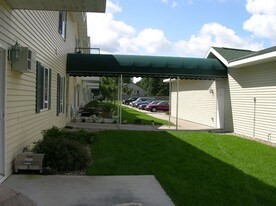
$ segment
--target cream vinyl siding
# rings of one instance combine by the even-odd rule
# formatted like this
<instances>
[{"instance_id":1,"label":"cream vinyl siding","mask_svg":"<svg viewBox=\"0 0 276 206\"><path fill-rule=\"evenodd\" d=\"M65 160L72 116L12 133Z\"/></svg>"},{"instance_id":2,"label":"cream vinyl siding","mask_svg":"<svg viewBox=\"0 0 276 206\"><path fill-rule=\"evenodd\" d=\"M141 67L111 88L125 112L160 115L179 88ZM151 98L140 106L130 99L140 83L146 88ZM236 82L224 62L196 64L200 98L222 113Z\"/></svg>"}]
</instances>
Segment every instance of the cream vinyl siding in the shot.
<instances>
[{"instance_id":1,"label":"cream vinyl siding","mask_svg":"<svg viewBox=\"0 0 276 206\"><path fill-rule=\"evenodd\" d=\"M216 86L215 81L203 80L179 80L179 90L178 117L183 119L216 128ZM171 112L172 116L176 117L177 88L177 81L172 81L172 89ZM209 93L211 89L214 93Z\"/></svg>"},{"instance_id":2,"label":"cream vinyl siding","mask_svg":"<svg viewBox=\"0 0 276 206\"><path fill-rule=\"evenodd\" d=\"M264 64L256 65L249 67L229 69L229 80L233 117L234 133L246 136L276 143L276 64L273 62ZM254 102L254 98L256 98L256 103Z\"/></svg>"},{"instance_id":3,"label":"cream vinyl siding","mask_svg":"<svg viewBox=\"0 0 276 206\"><path fill-rule=\"evenodd\" d=\"M17 153L22 152L22 149L41 137L41 131L54 126L63 127L70 118L66 117L66 113L56 116L57 92L57 73L66 76L66 56L68 52L74 52L75 44L75 40L77 36L77 23L71 21L70 15L67 16L67 34L65 42L58 32L58 12L52 11L39 11L17 10L12 10L5 2L1 1L0 6L0 44L7 48L15 44L16 40L22 47L27 47L36 53L37 59L43 66L52 70L51 87L51 109L48 111L43 111L39 113L35 113L36 93L36 73L19 73L11 70L11 62L8 60L7 71L7 94L6 127L6 138L7 164L6 168L8 176L12 171L12 163ZM72 104L73 97L70 96L68 104ZM70 91L69 95L74 95Z\"/></svg>"},{"instance_id":4,"label":"cream vinyl siding","mask_svg":"<svg viewBox=\"0 0 276 206\"><path fill-rule=\"evenodd\" d=\"M232 132L234 131L233 124L232 106L231 101L230 90L229 85L229 81L227 78L225 81L224 79L225 86L224 84L225 92L225 101L224 122L224 129L227 131Z\"/></svg>"}]
</instances>

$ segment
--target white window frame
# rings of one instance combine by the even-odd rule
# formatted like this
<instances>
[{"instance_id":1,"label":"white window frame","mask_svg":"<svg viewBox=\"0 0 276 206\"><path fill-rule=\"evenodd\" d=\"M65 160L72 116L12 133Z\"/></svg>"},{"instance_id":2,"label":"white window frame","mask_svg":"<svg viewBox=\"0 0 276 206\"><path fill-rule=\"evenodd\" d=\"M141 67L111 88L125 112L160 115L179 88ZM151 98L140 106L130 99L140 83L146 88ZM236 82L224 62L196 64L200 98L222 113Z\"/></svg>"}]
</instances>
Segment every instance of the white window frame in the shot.
<instances>
[{"instance_id":1,"label":"white window frame","mask_svg":"<svg viewBox=\"0 0 276 206\"><path fill-rule=\"evenodd\" d=\"M61 35L64 40L66 39L67 21L67 12L65 11L59 11L59 34L61 34Z\"/></svg>"},{"instance_id":2,"label":"white window frame","mask_svg":"<svg viewBox=\"0 0 276 206\"><path fill-rule=\"evenodd\" d=\"M58 89L58 98L57 102L58 100L57 104L59 104L58 110L60 111L56 112L59 114L64 113L64 103L65 87L65 78L64 76L60 76L59 74Z\"/></svg>"},{"instance_id":3,"label":"white window frame","mask_svg":"<svg viewBox=\"0 0 276 206\"><path fill-rule=\"evenodd\" d=\"M41 96L40 103L41 107L40 111L45 111L49 109L49 99L50 83L50 76L49 72L50 74L49 68L45 68L44 66L43 71L43 76L41 84L40 82L41 86ZM46 77L46 71L47 73L47 80ZM47 86L47 88L44 87Z\"/></svg>"}]
</instances>

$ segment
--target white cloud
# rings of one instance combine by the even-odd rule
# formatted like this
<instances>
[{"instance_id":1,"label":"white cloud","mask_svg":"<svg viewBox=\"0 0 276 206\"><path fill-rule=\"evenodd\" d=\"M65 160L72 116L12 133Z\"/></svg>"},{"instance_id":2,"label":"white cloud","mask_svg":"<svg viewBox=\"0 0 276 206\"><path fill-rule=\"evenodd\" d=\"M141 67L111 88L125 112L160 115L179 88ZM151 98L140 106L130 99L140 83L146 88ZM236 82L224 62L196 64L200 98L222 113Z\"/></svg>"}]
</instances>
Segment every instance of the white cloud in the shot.
<instances>
[{"instance_id":1,"label":"white cloud","mask_svg":"<svg viewBox=\"0 0 276 206\"><path fill-rule=\"evenodd\" d=\"M178 6L178 2L174 1L171 6L173 8L177 7Z\"/></svg>"},{"instance_id":2,"label":"white cloud","mask_svg":"<svg viewBox=\"0 0 276 206\"><path fill-rule=\"evenodd\" d=\"M140 54L157 55L184 56L190 56L203 57L211 46L242 48L257 50L264 48L262 44L254 43L252 39L248 37L244 38L239 36L231 29L217 23L208 23L204 24L198 33L190 36L190 38L177 41L174 42L169 40L166 36L165 32L157 28L145 28L139 31L137 31L134 27L123 22L115 19L113 14L116 12L121 12L122 8L118 5L111 2L112 1L107 1L107 13L104 14L88 13L88 33L91 38L91 46L100 48L102 53Z\"/></svg>"},{"instance_id":3,"label":"white cloud","mask_svg":"<svg viewBox=\"0 0 276 206\"><path fill-rule=\"evenodd\" d=\"M241 48L247 49L258 50L263 48L263 44L253 43L252 39L243 38L239 37L234 31L224 26L217 23L210 23L203 25L201 29L197 35L192 35L187 41L183 40L177 41L179 42L174 43L174 51L178 52L179 55L188 56L202 56L206 53L210 46L226 47Z\"/></svg>"},{"instance_id":4,"label":"white cloud","mask_svg":"<svg viewBox=\"0 0 276 206\"><path fill-rule=\"evenodd\" d=\"M162 3L167 4L168 2L168 0L161 0Z\"/></svg>"},{"instance_id":5,"label":"white cloud","mask_svg":"<svg viewBox=\"0 0 276 206\"><path fill-rule=\"evenodd\" d=\"M274 0L266 0L264 3L264 0L247 0L246 7L247 11L252 15L247 21L245 21L243 26L245 30L247 30L251 32L255 35L259 37L264 37L273 40L271 41L276 43L276 1Z\"/></svg>"},{"instance_id":6,"label":"white cloud","mask_svg":"<svg viewBox=\"0 0 276 206\"><path fill-rule=\"evenodd\" d=\"M130 40L132 43L138 47L139 47L140 51L144 51L146 53L151 54L164 53L164 52L169 50L170 46L170 42L167 40L163 31L156 29L148 28L138 33L136 37Z\"/></svg>"},{"instance_id":7,"label":"white cloud","mask_svg":"<svg viewBox=\"0 0 276 206\"><path fill-rule=\"evenodd\" d=\"M162 3L170 5L173 9L174 8L178 6L178 2L176 0L171 2L172 1L166 0L161 0Z\"/></svg>"},{"instance_id":8,"label":"white cloud","mask_svg":"<svg viewBox=\"0 0 276 206\"><path fill-rule=\"evenodd\" d=\"M104 52L117 52L120 47L120 43L118 40L125 38L128 38L133 35L136 31L133 27L121 21L118 21L114 19L113 13L118 12L122 10L119 6L111 2L112 1L107 1L107 11L105 14L95 13L87 13L88 19L88 34L91 39L91 47L98 47Z\"/></svg>"},{"instance_id":9,"label":"white cloud","mask_svg":"<svg viewBox=\"0 0 276 206\"><path fill-rule=\"evenodd\" d=\"M117 4L116 4L111 1L107 1L106 4L106 12L109 13L113 13L122 12L122 8Z\"/></svg>"}]
</instances>

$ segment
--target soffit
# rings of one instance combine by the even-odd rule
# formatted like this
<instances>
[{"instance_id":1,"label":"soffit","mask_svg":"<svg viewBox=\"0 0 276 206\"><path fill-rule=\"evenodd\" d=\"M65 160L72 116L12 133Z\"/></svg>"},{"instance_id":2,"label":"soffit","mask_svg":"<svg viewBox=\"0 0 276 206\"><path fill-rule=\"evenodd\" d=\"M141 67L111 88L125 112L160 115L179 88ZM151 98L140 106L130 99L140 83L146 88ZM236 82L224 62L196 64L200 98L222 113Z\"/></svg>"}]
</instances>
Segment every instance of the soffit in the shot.
<instances>
[{"instance_id":1,"label":"soffit","mask_svg":"<svg viewBox=\"0 0 276 206\"><path fill-rule=\"evenodd\" d=\"M32 10L44 10L63 11L86 12L97 12L104 13L106 9L106 0L6 0L6 1L13 9Z\"/></svg>"}]
</instances>

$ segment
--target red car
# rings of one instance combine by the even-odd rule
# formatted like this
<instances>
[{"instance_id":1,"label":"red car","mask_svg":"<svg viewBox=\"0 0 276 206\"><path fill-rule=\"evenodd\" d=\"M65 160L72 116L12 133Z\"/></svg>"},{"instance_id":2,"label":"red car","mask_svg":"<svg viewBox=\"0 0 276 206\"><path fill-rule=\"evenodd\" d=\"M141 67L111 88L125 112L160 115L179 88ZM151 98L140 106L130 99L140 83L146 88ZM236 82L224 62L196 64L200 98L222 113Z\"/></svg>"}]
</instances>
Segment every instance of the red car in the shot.
<instances>
[{"instance_id":1,"label":"red car","mask_svg":"<svg viewBox=\"0 0 276 206\"><path fill-rule=\"evenodd\" d=\"M146 110L153 112L156 112L158 110L169 111L169 103L164 101L162 101L156 104L150 104L146 106Z\"/></svg>"}]
</instances>

